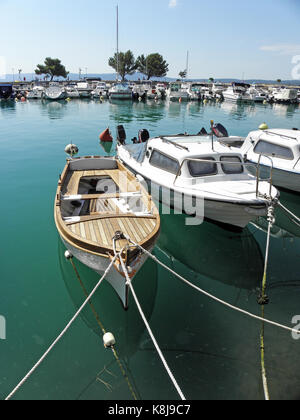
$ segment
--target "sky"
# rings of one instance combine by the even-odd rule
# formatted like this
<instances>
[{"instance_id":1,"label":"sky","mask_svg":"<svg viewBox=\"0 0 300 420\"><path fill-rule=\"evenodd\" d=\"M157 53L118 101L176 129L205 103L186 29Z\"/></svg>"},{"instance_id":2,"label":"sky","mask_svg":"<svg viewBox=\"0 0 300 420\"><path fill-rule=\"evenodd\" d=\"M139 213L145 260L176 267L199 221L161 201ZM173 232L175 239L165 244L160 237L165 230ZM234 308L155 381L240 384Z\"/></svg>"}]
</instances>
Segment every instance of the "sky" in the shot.
<instances>
[{"instance_id":1,"label":"sky","mask_svg":"<svg viewBox=\"0 0 300 420\"><path fill-rule=\"evenodd\" d=\"M300 74L296 67L300 60L300 35L299 30L300 8L300 0L212 0L206 1L198 0L58 0L47 2L33 0L0 0L1 14L0 36L1 41L0 58L0 73L11 73L22 69L22 73L33 73L37 64L42 64L46 57L59 58L70 73L78 73L81 67L84 73L113 73L112 68L108 66L108 60L116 51L116 6L119 5L119 39L120 51L131 50L136 57L142 54L160 53L169 64L169 77L178 77L179 72L186 68L187 52L189 50L189 78L204 78L275 79L289 80Z\"/></svg>"}]
</instances>

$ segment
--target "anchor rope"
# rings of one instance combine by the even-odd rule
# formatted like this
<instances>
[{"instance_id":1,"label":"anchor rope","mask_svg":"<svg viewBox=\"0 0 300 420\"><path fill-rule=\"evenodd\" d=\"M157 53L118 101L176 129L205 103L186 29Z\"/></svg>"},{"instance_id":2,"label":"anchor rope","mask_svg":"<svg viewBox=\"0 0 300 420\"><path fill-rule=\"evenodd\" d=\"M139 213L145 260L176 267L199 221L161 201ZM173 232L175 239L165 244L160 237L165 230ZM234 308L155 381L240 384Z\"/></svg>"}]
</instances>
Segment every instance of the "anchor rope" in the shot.
<instances>
[{"instance_id":1,"label":"anchor rope","mask_svg":"<svg viewBox=\"0 0 300 420\"><path fill-rule=\"evenodd\" d=\"M78 317L94 295L108 274L117 258L118 257L114 257L108 267L99 281L93 290L88 297L75 314L63 330L47 350L39 360L33 367L19 383L14 389L5 399L6 402L11 399L24 384L32 375L42 363L56 345L68 331Z\"/></svg>"},{"instance_id":2,"label":"anchor rope","mask_svg":"<svg viewBox=\"0 0 300 420\"><path fill-rule=\"evenodd\" d=\"M124 367L121 361L117 351L115 348L115 346L111 346L111 349L114 356L121 372L124 377L126 381L130 391L133 397L133 399L137 401L138 399L131 383ZM90 301L89 300L89 305L96 320L103 334L106 334L106 330L92 302ZM82 280L73 260L73 258L70 258L70 261L73 268L75 272L77 278L82 288L85 295L88 296L88 293Z\"/></svg>"},{"instance_id":3,"label":"anchor rope","mask_svg":"<svg viewBox=\"0 0 300 420\"><path fill-rule=\"evenodd\" d=\"M173 374L170 369L166 360L164 357L162 352L156 340L148 322L144 314L140 304L134 290L130 277L129 277L127 269L123 260L121 256L122 252L122 250L119 254L122 267L124 273L126 277L127 283L125 284L129 285L131 291L138 309L146 327L153 343L164 366L179 395L181 399L181 400L185 401L186 399L177 382Z\"/></svg>"}]
</instances>

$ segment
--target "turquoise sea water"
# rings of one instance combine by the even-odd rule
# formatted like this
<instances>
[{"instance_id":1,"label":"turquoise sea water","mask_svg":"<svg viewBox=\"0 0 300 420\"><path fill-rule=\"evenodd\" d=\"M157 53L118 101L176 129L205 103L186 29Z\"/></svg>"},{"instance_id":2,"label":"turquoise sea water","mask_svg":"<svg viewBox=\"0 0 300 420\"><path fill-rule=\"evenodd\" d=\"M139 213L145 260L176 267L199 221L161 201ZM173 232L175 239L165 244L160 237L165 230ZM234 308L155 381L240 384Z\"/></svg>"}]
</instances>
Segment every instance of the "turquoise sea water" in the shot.
<instances>
[{"instance_id":1,"label":"turquoise sea water","mask_svg":"<svg viewBox=\"0 0 300 420\"><path fill-rule=\"evenodd\" d=\"M6 340L0 340L0 399L5 398L39 358L65 326L85 298L71 265L64 257L64 249L58 237L53 218L53 204L59 175L65 164L64 146L71 142L78 144L81 155L106 153L99 144L98 136L108 125L114 135L117 124L124 124L129 142L141 128L147 128L151 135L197 132L212 119L225 125L231 135L246 135L263 122L274 128L300 127L300 110L298 106L269 105L241 106L225 103L205 106L197 103L118 103L83 101L44 103L38 101L27 103L0 103L0 132L2 203L0 211L1 217L0 315L6 318ZM260 370L260 323L228 309L191 289L149 260L134 281L134 286L158 342L181 388L188 399L264 399ZM266 238L263 220L258 227L251 225L241 233L231 232L207 222L197 228L185 227L184 216L162 216L162 232L154 253L165 263L202 288L231 303L259 315L261 310L256 301L262 277ZM102 343L102 334L91 310L89 306L46 360L16 395L16 399L68 399L127 400L134 398L110 350L105 350ZM113 332L117 340L117 349L135 394L140 399L178 399L177 395L164 369L132 300L128 312L124 312L112 288L104 282L92 301L106 330ZM266 317L292 327L292 318L300 313L300 278L299 273L300 229L277 211L277 221L271 241L268 279L270 303L266 309ZM300 398L300 374L297 367L300 361L300 340L294 340L290 333L266 326L266 365L271 398L292 400ZM90 291L99 277L86 267L74 261L86 288ZM300 216L300 197L283 191L282 201Z\"/></svg>"}]
</instances>

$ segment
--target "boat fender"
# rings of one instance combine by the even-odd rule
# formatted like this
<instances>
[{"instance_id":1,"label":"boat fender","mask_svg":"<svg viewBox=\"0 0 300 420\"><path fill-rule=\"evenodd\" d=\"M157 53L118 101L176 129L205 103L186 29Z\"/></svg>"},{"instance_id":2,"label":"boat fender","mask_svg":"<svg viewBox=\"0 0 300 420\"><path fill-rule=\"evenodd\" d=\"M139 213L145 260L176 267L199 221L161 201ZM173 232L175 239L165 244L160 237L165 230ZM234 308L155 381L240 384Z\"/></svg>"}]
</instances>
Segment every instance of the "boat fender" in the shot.
<instances>
[{"instance_id":1,"label":"boat fender","mask_svg":"<svg viewBox=\"0 0 300 420\"><path fill-rule=\"evenodd\" d=\"M113 139L110 133L109 128L108 128L102 132L99 137L100 141L103 142L113 142Z\"/></svg>"},{"instance_id":2,"label":"boat fender","mask_svg":"<svg viewBox=\"0 0 300 420\"><path fill-rule=\"evenodd\" d=\"M66 256L64 257L68 260L72 259L73 257L72 253L71 252L67 250L64 255Z\"/></svg>"},{"instance_id":3,"label":"boat fender","mask_svg":"<svg viewBox=\"0 0 300 420\"><path fill-rule=\"evenodd\" d=\"M116 343L115 337L114 337L112 333L106 333L105 335L104 333L103 340L104 346L105 348L109 348L113 347Z\"/></svg>"},{"instance_id":4,"label":"boat fender","mask_svg":"<svg viewBox=\"0 0 300 420\"><path fill-rule=\"evenodd\" d=\"M73 144L70 144L65 147L65 153L69 154L72 157L78 154L79 150L77 146Z\"/></svg>"},{"instance_id":5,"label":"boat fender","mask_svg":"<svg viewBox=\"0 0 300 420\"><path fill-rule=\"evenodd\" d=\"M263 130L268 130L269 127L268 126L266 123L262 123L259 127L259 130L265 131Z\"/></svg>"}]
</instances>

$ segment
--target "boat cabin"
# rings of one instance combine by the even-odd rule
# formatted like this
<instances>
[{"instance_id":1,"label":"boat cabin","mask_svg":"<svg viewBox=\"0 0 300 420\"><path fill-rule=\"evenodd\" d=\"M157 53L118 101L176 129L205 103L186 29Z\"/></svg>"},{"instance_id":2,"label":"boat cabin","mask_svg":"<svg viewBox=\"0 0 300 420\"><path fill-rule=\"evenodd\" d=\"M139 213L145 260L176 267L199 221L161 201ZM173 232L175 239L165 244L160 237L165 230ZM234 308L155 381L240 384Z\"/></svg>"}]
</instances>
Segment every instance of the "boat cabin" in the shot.
<instances>
[{"instance_id":1,"label":"boat cabin","mask_svg":"<svg viewBox=\"0 0 300 420\"><path fill-rule=\"evenodd\" d=\"M262 162L270 166L272 161L274 167L285 167L289 169L300 170L300 130L295 130L273 129L271 130L250 132L243 145L241 151L250 161L258 161L260 155L263 155Z\"/></svg>"}]
</instances>

